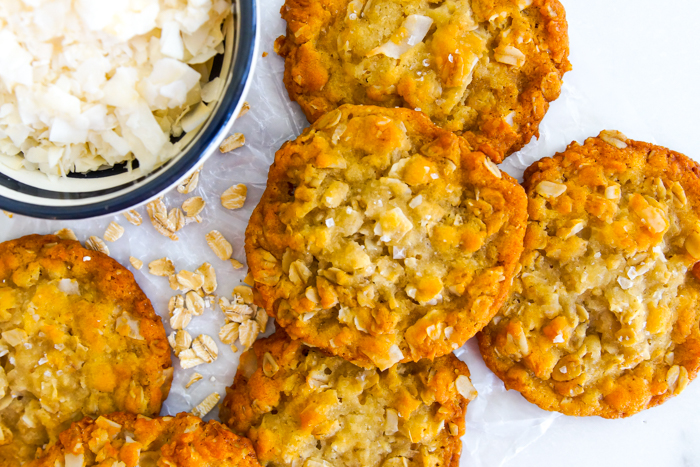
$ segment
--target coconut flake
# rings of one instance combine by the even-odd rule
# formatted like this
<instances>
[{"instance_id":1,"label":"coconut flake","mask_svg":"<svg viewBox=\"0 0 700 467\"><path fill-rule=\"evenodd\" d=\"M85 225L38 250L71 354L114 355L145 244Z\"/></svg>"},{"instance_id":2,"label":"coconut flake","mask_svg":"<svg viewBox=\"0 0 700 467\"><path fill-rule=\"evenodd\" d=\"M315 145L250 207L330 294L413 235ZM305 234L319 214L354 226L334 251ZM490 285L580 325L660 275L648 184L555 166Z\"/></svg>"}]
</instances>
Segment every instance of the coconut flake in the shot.
<instances>
[{"instance_id":1,"label":"coconut flake","mask_svg":"<svg viewBox=\"0 0 700 467\"><path fill-rule=\"evenodd\" d=\"M192 108L188 128L196 129L201 124L200 117L209 115L208 108L196 106L205 98L207 103L216 101L224 84L220 79L209 85L200 82L201 75L187 64L204 63L216 54L223 52L223 23L231 14L230 2L219 0L191 0L187 2L174 2L170 0L120 1L79 0L69 1L50 1L27 0L13 3L3 11L0 32L0 149L0 163L15 169L41 170L51 175L63 176L69 172L94 170L105 164L114 164L136 158L144 170L173 156L180 146L170 143L170 136L181 136L183 127L177 124L178 118ZM156 120L153 114L161 110Z\"/></svg>"},{"instance_id":2,"label":"coconut flake","mask_svg":"<svg viewBox=\"0 0 700 467\"><path fill-rule=\"evenodd\" d=\"M370 51L366 56L372 56L382 54L398 60L401 56L423 40L432 26L433 20L429 17L421 15L412 14L407 17L397 32L386 42L382 45Z\"/></svg>"},{"instance_id":3,"label":"coconut flake","mask_svg":"<svg viewBox=\"0 0 700 467\"><path fill-rule=\"evenodd\" d=\"M65 278L67 279L61 279L58 283L58 289L62 292L68 295L80 295L79 286L78 282L75 280Z\"/></svg>"}]
</instances>

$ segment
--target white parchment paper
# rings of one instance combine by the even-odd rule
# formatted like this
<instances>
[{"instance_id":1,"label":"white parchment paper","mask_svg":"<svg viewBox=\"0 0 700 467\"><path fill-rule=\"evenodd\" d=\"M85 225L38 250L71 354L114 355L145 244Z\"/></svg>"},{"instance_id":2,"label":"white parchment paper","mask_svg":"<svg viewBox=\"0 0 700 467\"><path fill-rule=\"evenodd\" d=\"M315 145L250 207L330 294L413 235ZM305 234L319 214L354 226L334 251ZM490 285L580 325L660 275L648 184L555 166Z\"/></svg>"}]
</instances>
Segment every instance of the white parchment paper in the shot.
<instances>
[{"instance_id":1,"label":"white parchment paper","mask_svg":"<svg viewBox=\"0 0 700 467\"><path fill-rule=\"evenodd\" d=\"M506 160L500 167L518 178L531 162L564 149L573 140L581 141L605 128L620 130L631 138L661 144L694 157L700 154L700 93L698 89L700 40L695 23L700 15L700 2L689 0L667 0L662 4L648 0L562 0L568 15L573 71L566 75L561 98L552 105L540 128L541 138ZM247 220L263 192L269 166L282 142L296 137L308 124L297 106L289 101L282 83L283 61L273 53L273 40L286 29L278 13L284 0L259 0L262 50L270 55L259 60L248 99L252 110L235 123L233 131L246 134L246 146L226 155L214 154L205 164L197 191L187 196L171 191L164 198L169 208L179 205L189 196L201 196L207 201L202 224L190 224L178 233L180 241L174 242L158 234L148 222L144 208L138 208L145 220L140 227L131 226L121 215L82 221L44 221L15 216L12 220L0 215L0 242L31 233L52 233L64 227L72 228L82 241L90 235L102 236L110 221L115 220L127 229L124 237L108 245L113 257L130 268L162 317L167 318L167 302L173 294L165 278L148 275L147 262L166 256L173 260L177 269L193 270L206 260L216 268L219 285L217 294L230 296L233 287L244 279L245 269L235 271L229 263L219 260L208 247L203 236L212 229L218 229L234 245L234 257L244 263L243 240ZM682 395L659 407L620 422L594 418L579 419L546 412L526 402L516 391L506 391L502 383L484 366L473 339L455 353L468 364L479 395L469 406L460 466L537 466L548 465L587 466L592 465L681 466L700 465L700 447L694 441L700 433L700 383L691 384ZM163 415L189 410L213 391L225 395L225 387L232 382L239 356L220 343L216 362L182 371L174 357L175 375L170 396L163 407ZM218 341L218 331L224 320L218 308L193 319L187 329L194 337L203 332ZM240 183L248 185L248 200L241 210L229 211L220 206L219 196L227 187ZM205 377L186 391L184 386L194 371ZM128 263L131 255L146 263L141 271L135 271ZM165 319L166 333L171 331Z\"/></svg>"}]
</instances>

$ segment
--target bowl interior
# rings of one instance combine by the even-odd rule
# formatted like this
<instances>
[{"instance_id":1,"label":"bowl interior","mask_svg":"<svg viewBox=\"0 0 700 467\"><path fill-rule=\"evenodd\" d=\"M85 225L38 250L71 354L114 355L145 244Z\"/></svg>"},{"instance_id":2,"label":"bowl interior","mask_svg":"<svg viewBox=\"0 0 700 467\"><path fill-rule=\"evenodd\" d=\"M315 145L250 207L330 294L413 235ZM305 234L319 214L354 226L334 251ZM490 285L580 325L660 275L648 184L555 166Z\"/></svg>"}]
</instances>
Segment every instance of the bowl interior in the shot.
<instances>
[{"instance_id":1,"label":"bowl interior","mask_svg":"<svg viewBox=\"0 0 700 467\"><path fill-rule=\"evenodd\" d=\"M224 81L222 94L215 103L208 119L201 128L172 141L180 147L180 151L170 160L146 173L139 168L137 161L119 164L115 166L85 174L71 174L66 177L49 177L38 171L14 170L0 162L0 209L33 217L56 219L74 219L95 217L125 210L151 199L180 181L202 164L207 157L214 153L230 129L242 104L253 69L256 56L257 20L257 10L255 0L235 0L233 18L225 23L225 53L216 57L210 78L221 77Z\"/></svg>"}]
</instances>

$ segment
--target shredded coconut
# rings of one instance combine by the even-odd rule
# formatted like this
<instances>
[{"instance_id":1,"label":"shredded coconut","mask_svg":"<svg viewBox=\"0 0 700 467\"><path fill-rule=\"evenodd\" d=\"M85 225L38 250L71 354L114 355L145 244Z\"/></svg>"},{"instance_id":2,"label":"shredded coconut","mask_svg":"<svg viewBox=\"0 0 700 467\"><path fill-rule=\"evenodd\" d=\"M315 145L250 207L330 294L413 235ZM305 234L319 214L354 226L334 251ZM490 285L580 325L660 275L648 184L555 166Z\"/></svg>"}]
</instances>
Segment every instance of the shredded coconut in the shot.
<instances>
[{"instance_id":1,"label":"shredded coconut","mask_svg":"<svg viewBox=\"0 0 700 467\"><path fill-rule=\"evenodd\" d=\"M220 81L208 86L208 61L224 50L222 24L231 14L231 0L144 0L137 2L90 0L16 0L0 3L0 162L14 169L40 170L51 175L64 175L71 171L85 172L137 158L143 170L149 170L176 154L180 147L170 141L171 136L180 137L187 122L191 131L209 115L205 102L211 102L221 90Z\"/></svg>"}]
</instances>

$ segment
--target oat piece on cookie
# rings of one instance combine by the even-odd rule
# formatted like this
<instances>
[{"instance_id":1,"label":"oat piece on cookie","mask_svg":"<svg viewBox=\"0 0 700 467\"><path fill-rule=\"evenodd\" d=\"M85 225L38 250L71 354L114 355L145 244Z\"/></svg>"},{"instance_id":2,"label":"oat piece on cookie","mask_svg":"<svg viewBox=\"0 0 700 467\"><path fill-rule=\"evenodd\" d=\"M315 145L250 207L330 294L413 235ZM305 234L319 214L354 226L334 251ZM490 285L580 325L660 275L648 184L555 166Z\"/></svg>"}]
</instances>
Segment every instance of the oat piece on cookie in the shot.
<instances>
[{"instance_id":1,"label":"oat piece on cookie","mask_svg":"<svg viewBox=\"0 0 700 467\"><path fill-rule=\"evenodd\" d=\"M385 371L367 370L291 339L281 328L271 337L257 341L250 350L243 354L233 385L228 391L220 412L221 420L239 434L248 436L252 441L262 465L293 466L361 465L366 466L458 466L461 449L460 436L464 434L464 417L468 403L477 395L470 381L468 367L453 355L397 365Z\"/></svg>"},{"instance_id":2,"label":"oat piece on cookie","mask_svg":"<svg viewBox=\"0 0 700 467\"><path fill-rule=\"evenodd\" d=\"M251 442L236 435L218 421L203 422L199 417L184 413L171 417L149 418L126 413L113 413L93 419L87 417L79 422L73 423L69 429L60 434L58 441L48 449L43 457L27 464L27 467L53 467L57 466L74 467L113 466L129 467L138 466L144 467L160 465L174 467L210 466L223 467L248 467L259 466Z\"/></svg>"},{"instance_id":3,"label":"oat piece on cookie","mask_svg":"<svg viewBox=\"0 0 700 467\"><path fill-rule=\"evenodd\" d=\"M470 152L465 140L433 125L425 115L408 109L389 109L372 106L342 106L323 117L294 141L286 143L277 153L264 195L252 215L246 234L247 261L256 284L256 304L264 307L291 336L345 358L360 366L384 369L397 363L441 356L457 348L489 322L505 300L522 247L526 221L526 197L522 188L481 152Z\"/></svg>"},{"instance_id":4,"label":"oat piece on cookie","mask_svg":"<svg viewBox=\"0 0 700 467\"><path fill-rule=\"evenodd\" d=\"M526 145L533 136L538 136L538 127L551 102L559 97L564 73L572 69L568 60L568 32L564 9L558 0L410 0L399 2L392 0L287 0L280 13L287 22L287 35L279 38L275 47L285 59L284 81L291 99L298 101L310 122L342 104L368 104L390 107L404 107L424 111L437 125L463 135L473 148L486 152L497 162Z\"/></svg>"},{"instance_id":5,"label":"oat piece on cookie","mask_svg":"<svg viewBox=\"0 0 700 467\"><path fill-rule=\"evenodd\" d=\"M87 415L93 416L118 410L149 415L157 415L170 389L172 371L169 347L161 321L129 271L104 254L83 248L77 241L63 240L56 236L32 235L0 244L0 402L0 467L15 467L34 458L38 448L56 440L59 433Z\"/></svg>"},{"instance_id":6,"label":"oat piece on cookie","mask_svg":"<svg viewBox=\"0 0 700 467\"><path fill-rule=\"evenodd\" d=\"M573 142L564 153L537 162L525 172L525 185L529 198L529 220L519 278L514 281L513 294L497 317L479 335L480 348L488 366L507 384L541 407L571 415L597 415L608 418L625 417L661 403L682 391L700 367L700 284L692 271L700 257L700 166L683 155L658 146L630 140L619 132L605 131L596 138L588 138L583 145Z\"/></svg>"}]
</instances>

